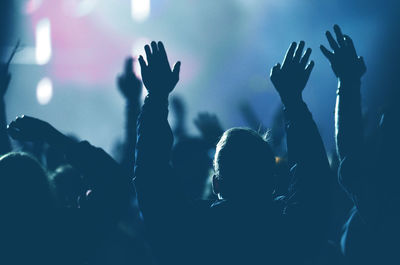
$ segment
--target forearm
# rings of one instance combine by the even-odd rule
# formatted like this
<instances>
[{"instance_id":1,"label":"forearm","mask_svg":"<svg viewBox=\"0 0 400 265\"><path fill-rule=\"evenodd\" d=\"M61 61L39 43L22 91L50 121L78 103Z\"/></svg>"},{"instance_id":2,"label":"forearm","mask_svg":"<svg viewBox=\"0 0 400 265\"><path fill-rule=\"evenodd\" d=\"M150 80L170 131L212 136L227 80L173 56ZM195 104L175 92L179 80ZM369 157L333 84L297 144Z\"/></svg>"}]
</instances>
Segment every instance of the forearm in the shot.
<instances>
[{"instance_id":1,"label":"forearm","mask_svg":"<svg viewBox=\"0 0 400 265\"><path fill-rule=\"evenodd\" d=\"M6 113L4 101L1 98L0 103L0 155L6 154L12 150L11 143L7 132L7 128Z\"/></svg>"},{"instance_id":2,"label":"forearm","mask_svg":"<svg viewBox=\"0 0 400 265\"><path fill-rule=\"evenodd\" d=\"M358 81L346 82L340 82L339 85L335 111L335 137L338 155L341 160L345 157L357 157L361 150L363 141L362 125L361 102L360 88L361 84L359 80Z\"/></svg>"},{"instance_id":3,"label":"forearm","mask_svg":"<svg viewBox=\"0 0 400 265\"><path fill-rule=\"evenodd\" d=\"M172 132L167 119L168 117L168 101L167 97L158 97L149 95L146 99L138 119L138 125L137 130L138 134L136 148L136 166L153 166L159 164L165 165L170 163L170 156L173 140Z\"/></svg>"},{"instance_id":4,"label":"forearm","mask_svg":"<svg viewBox=\"0 0 400 265\"><path fill-rule=\"evenodd\" d=\"M124 169L128 174L132 174L134 169L135 159L136 138L137 134L136 128L138 116L140 111L140 105L139 101L137 102L130 101L128 100L126 104L125 113L126 120L125 123L125 136L123 150L122 164Z\"/></svg>"},{"instance_id":5,"label":"forearm","mask_svg":"<svg viewBox=\"0 0 400 265\"><path fill-rule=\"evenodd\" d=\"M313 166L317 165L328 166L328 161L323 143L317 127L307 106L302 99L294 101L285 104L285 115L287 136L288 152L290 161L294 164L299 164L303 166Z\"/></svg>"}]
</instances>

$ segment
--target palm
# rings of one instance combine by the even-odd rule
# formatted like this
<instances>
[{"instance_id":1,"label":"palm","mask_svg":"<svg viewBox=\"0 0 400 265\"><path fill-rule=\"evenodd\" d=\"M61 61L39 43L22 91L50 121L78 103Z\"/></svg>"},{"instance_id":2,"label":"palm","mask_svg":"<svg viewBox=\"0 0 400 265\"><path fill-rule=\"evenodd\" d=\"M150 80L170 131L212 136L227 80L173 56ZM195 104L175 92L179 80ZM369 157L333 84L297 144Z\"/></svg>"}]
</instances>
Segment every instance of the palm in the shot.
<instances>
[{"instance_id":1,"label":"palm","mask_svg":"<svg viewBox=\"0 0 400 265\"><path fill-rule=\"evenodd\" d=\"M149 94L168 95L174 88L179 80L180 62L176 63L172 71L171 69L164 46L163 46L162 42L157 43L153 42L151 44L151 50L149 45L146 45L145 48L147 63L147 65L142 56L139 57L139 61L141 66L142 79L145 86L149 93Z\"/></svg>"},{"instance_id":2,"label":"palm","mask_svg":"<svg viewBox=\"0 0 400 265\"><path fill-rule=\"evenodd\" d=\"M283 102L286 103L293 100L297 99L301 99L302 93L303 90L308 81L309 77L314 66L314 62L307 63L311 54L311 50L309 47L303 55L302 55L305 44L302 40L298 45L294 42L292 43L287 52L284 60L282 66L278 62L272 69L270 78L276 89L280 95Z\"/></svg>"},{"instance_id":3,"label":"palm","mask_svg":"<svg viewBox=\"0 0 400 265\"><path fill-rule=\"evenodd\" d=\"M133 58L128 58L125 62L124 70L123 74L119 76L117 80L118 86L119 89L121 93L126 99L131 101L138 100L140 97L142 90L142 83L138 77L137 77L133 71Z\"/></svg>"},{"instance_id":4,"label":"palm","mask_svg":"<svg viewBox=\"0 0 400 265\"><path fill-rule=\"evenodd\" d=\"M336 36L336 41L328 30L326 33L326 36L331 47L333 51L329 51L325 46L321 45L321 51L326 57L329 61L335 74L339 79L344 80L358 80L365 74L366 70L366 66L364 62L363 58L358 56L352 40L349 36L343 35L339 26L335 25L334 29Z\"/></svg>"}]
</instances>

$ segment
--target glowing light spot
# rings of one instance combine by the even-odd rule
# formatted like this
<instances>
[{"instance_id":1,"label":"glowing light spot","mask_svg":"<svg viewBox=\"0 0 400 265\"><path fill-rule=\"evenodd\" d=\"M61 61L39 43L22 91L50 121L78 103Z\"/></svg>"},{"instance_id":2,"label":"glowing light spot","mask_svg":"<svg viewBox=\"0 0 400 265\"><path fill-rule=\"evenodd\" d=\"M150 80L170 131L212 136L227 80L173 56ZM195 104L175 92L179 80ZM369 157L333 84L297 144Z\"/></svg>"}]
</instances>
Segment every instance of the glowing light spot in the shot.
<instances>
[{"instance_id":1,"label":"glowing light spot","mask_svg":"<svg viewBox=\"0 0 400 265\"><path fill-rule=\"evenodd\" d=\"M25 3L24 10L26 14L31 14L38 10L41 5L43 1L41 0L30 0Z\"/></svg>"},{"instance_id":2,"label":"glowing light spot","mask_svg":"<svg viewBox=\"0 0 400 265\"><path fill-rule=\"evenodd\" d=\"M142 22L146 20L149 16L151 7L150 0L131 0L131 10L132 18L137 21L140 22Z\"/></svg>"},{"instance_id":3,"label":"glowing light spot","mask_svg":"<svg viewBox=\"0 0 400 265\"><path fill-rule=\"evenodd\" d=\"M48 78L44 78L37 84L36 96L39 103L39 104L44 105L48 104L51 100L53 95L53 88L52 81Z\"/></svg>"},{"instance_id":4,"label":"glowing light spot","mask_svg":"<svg viewBox=\"0 0 400 265\"><path fill-rule=\"evenodd\" d=\"M37 64L41 65L45 65L46 64L50 61L52 53L51 36L51 29L50 20L46 18L44 18L38 22L36 29L36 60Z\"/></svg>"}]
</instances>

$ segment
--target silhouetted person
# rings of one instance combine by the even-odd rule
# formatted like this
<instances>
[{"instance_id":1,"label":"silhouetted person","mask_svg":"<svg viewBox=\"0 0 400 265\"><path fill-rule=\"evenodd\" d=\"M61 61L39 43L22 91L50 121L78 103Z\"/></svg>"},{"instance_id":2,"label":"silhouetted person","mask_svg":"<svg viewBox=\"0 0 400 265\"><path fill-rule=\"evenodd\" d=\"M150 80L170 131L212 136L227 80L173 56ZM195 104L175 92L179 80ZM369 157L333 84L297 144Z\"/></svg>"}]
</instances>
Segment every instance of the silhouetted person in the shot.
<instances>
[{"instance_id":1,"label":"silhouetted person","mask_svg":"<svg viewBox=\"0 0 400 265\"><path fill-rule=\"evenodd\" d=\"M214 191L220 199L212 203L187 201L170 164L170 154L173 141L173 135L168 123L168 96L178 82L180 66L179 61L171 71L163 44L153 42L145 47L147 62L141 56L139 60L144 84L149 93L142 108L138 123L138 138L136 153L135 182L140 206L158 259L164 264L300 264L314 255L319 245L324 239L328 194L326 180L329 175L329 165L321 139L316 126L301 96L314 64L307 64L311 52L309 48L302 57L304 42L293 43L289 49L282 67L278 65L273 68L271 78L279 93L284 104L287 121L288 145L292 168L293 180L286 197L273 198L275 163L274 155L268 143L262 137L252 130L243 128L234 128L225 132L217 145L217 151L214 158L215 175L213 179Z\"/></svg>"},{"instance_id":2,"label":"silhouetted person","mask_svg":"<svg viewBox=\"0 0 400 265\"><path fill-rule=\"evenodd\" d=\"M0 155L6 154L6 153L11 151L12 149L11 143L9 137L7 133L6 109L5 100L4 98L10 83L11 79L11 74L9 71L9 67L12 60L19 46L19 41L14 49L12 53L5 63L1 62L0 65ZM1 4L1 6L6 6L8 5ZM0 28L4 27L2 24ZM0 19L4 19L3 17ZM1 34L0 38L2 38ZM2 59L1 57L0 55L0 59Z\"/></svg>"},{"instance_id":3,"label":"silhouetted person","mask_svg":"<svg viewBox=\"0 0 400 265\"><path fill-rule=\"evenodd\" d=\"M88 190L80 196L79 207L55 207L54 198L50 198L47 176L35 160L25 155L8 155L3 158L5 165L13 165L2 170L1 178L13 181L1 187L10 190L14 197L7 202L0 210L8 216L7 211L11 213L15 211L25 218L19 220L10 214L10 220L17 221L10 224L9 231L22 229L21 239L25 239L27 243L18 249L19 244L10 250L21 253L17 260L21 258L33 264L84 264L91 261L94 252L103 242L104 237L115 224L128 202L129 183L120 166L102 150L94 147L86 142L77 143L68 137L62 134L47 123L31 117L23 116L10 123L8 130L12 137L21 141L42 141L62 151L66 156L69 163L79 170L88 186ZM30 256L30 247L41 250ZM11 258L3 264L12 264L16 260ZM25 262L15 262L15 264L28 264ZM28 207L20 207L25 203ZM42 202L36 201L43 197ZM52 247L46 249L47 244ZM47 225L50 221L51 225Z\"/></svg>"},{"instance_id":4,"label":"silhouetted person","mask_svg":"<svg viewBox=\"0 0 400 265\"><path fill-rule=\"evenodd\" d=\"M0 206L1 216L0 225L1 235L0 264L52 264L57 254L54 245L55 238L53 237L55 232L54 225L54 214L55 206L50 187L50 183L44 170L34 158L24 153L10 153L0 158Z\"/></svg>"},{"instance_id":5,"label":"silhouetted person","mask_svg":"<svg viewBox=\"0 0 400 265\"><path fill-rule=\"evenodd\" d=\"M130 57L125 60L124 70L122 74L117 78L117 84L120 91L125 100L125 131L123 144L122 157L121 163L123 167L126 171L129 176L133 176L134 170L135 156L134 152L136 143L136 126L137 120L140 110L141 104L142 88L142 84L141 80L137 77L133 70L133 59L134 58Z\"/></svg>"},{"instance_id":6,"label":"silhouetted person","mask_svg":"<svg viewBox=\"0 0 400 265\"><path fill-rule=\"evenodd\" d=\"M71 208L78 208L79 206L78 201L80 196L82 196L87 190L80 172L70 165L65 165L57 168L54 172L50 177L52 185L53 185L55 190L55 194L57 198L57 201L61 206Z\"/></svg>"},{"instance_id":7,"label":"silhouetted person","mask_svg":"<svg viewBox=\"0 0 400 265\"><path fill-rule=\"evenodd\" d=\"M321 46L321 50L330 62L333 70L339 81L337 96L335 117L337 150L341 163L339 171L339 181L352 199L355 206L345 226L342 241L342 250L349 264L398 264L400 260L398 253L400 232L400 216L398 207L400 200L398 189L400 182L397 175L398 151L400 147L398 123L398 116L389 110L384 116L379 129L380 133L377 140L377 148L375 148L364 139L361 108L361 78L367 70L363 58L357 55L352 39L348 35L343 35L339 27L335 24L334 29L336 36L336 41L328 30L326 35L333 52Z\"/></svg>"}]
</instances>

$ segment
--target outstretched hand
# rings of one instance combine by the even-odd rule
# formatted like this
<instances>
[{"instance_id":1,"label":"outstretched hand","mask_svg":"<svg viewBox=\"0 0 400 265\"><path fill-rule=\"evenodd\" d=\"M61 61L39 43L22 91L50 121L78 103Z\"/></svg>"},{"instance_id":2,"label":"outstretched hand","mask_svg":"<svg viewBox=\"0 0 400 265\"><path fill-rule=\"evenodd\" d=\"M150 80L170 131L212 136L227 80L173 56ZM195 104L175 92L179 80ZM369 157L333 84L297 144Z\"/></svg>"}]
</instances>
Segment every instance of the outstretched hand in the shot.
<instances>
[{"instance_id":1,"label":"outstretched hand","mask_svg":"<svg viewBox=\"0 0 400 265\"><path fill-rule=\"evenodd\" d=\"M117 84L120 91L127 101L134 102L138 102L142 92L142 84L141 80L137 77L133 70L133 64L134 58L130 57L125 60L124 67L124 72L120 75L118 76L117 80Z\"/></svg>"},{"instance_id":2,"label":"outstretched hand","mask_svg":"<svg viewBox=\"0 0 400 265\"><path fill-rule=\"evenodd\" d=\"M55 129L48 123L44 121L28 116L23 115L18 117L8 125L7 129L9 134L13 139L21 141L30 141L34 142L39 141L46 141L50 136Z\"/></svg>"},{"instance_id":3,"label":"outstretched hand","mask_svg":"<svg viewBox=\"0 0 400 265\"><path fill-rule=\"evenodd\" d=\"M290 46L282 64L278 63L271 70L270 79L278 92L284 105L290 104L292 102L302 100L302 93L314 66L314 61L308 62L312 51L309 47L303 55L303 51L305 44L303 40L297 45L294 41Z\"/></svg>"},{"instance_id":4,"label":"outstretched hand","mask_svg":"<svg viewBox=\"0 0 400 265\"><path fill-rule=\"evenodd\" d=\"M150 46L146 44L145 48L147 64L142 56L139 57L139 61L141 68L142 79L144 84L150 95L164 96L168 96L170 92L174 89L179 80L179 75L181 63L177 62L174 66L172 71L171 69L164 46L162 42L157 43L153 41Z\"/></svg>"},{"instance_id":5,"label":"outstretched hand","mask_svg":"<svg viewBox=\"0 0 400 265\"><path fill-rule=\"evenodd\" d=\"M201 133L202 137L207 141L211 142L211 144L216 144L216 143L212 141L215 141L222 135L224 131L218 118L215 114L211 114L207 112L202 112L204 113L199 113L197 117L194 119L194 123L197 128Z\"/></svg>"},{"instance_id":6,"label":"outstretched hand","mask_svg":"<svg viewBox=\"0 0 400 265\"><path fill-rule=\"evenodd\" d=\"M364 62L363 58L358 56L352 40L349 36L343 35L339 26L335 24L334 31L336 35L336 41L328 30L326 33L326 36L328 40L329 44L333 51L329 51L325 46L321 45L320 47L322 52L329 61L334 72L337 77L342 81L359 81L366 71L366 66Z\"/></svg>"}]
</instances>

